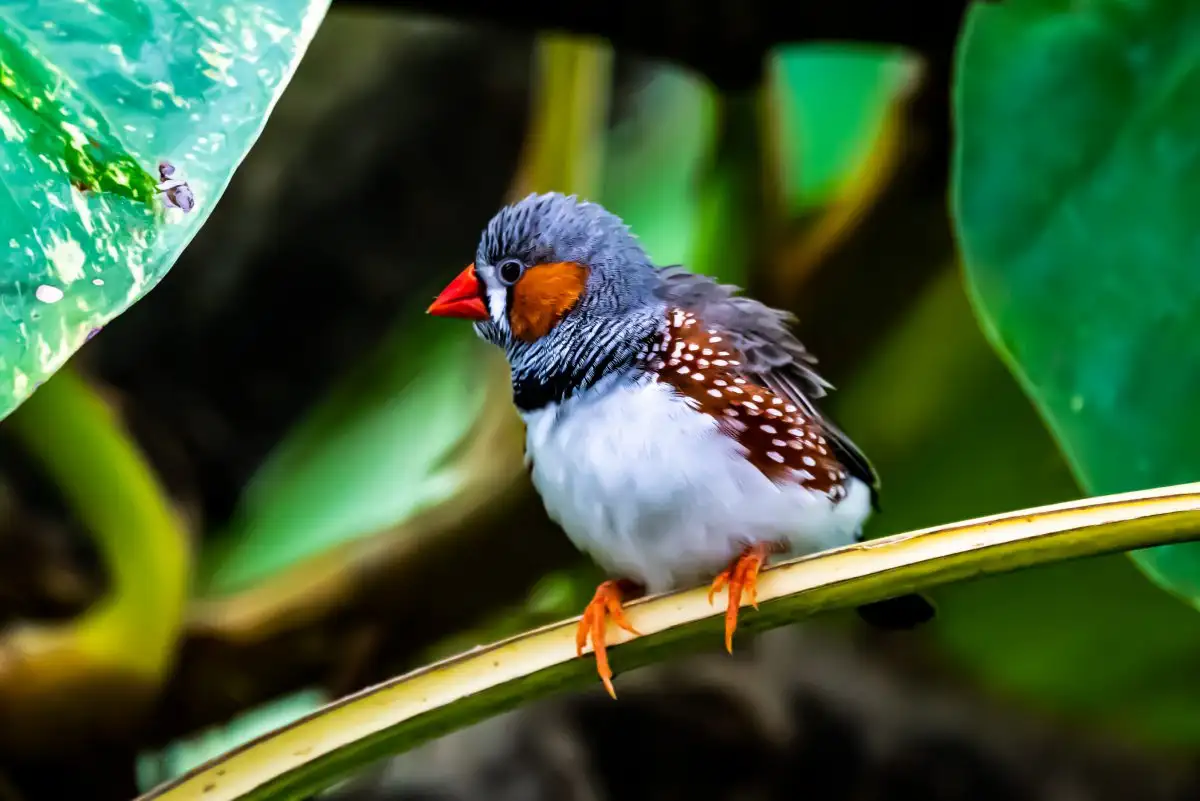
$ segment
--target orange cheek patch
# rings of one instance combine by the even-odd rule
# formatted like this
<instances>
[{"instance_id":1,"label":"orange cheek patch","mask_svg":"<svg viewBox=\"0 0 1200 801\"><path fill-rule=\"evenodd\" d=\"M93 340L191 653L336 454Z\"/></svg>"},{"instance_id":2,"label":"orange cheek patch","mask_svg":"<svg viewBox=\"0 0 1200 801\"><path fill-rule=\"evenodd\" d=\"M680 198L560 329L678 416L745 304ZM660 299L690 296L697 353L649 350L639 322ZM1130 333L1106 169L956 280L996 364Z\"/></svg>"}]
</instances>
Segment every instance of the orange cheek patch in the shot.
<instances>
[{"instance_id":1,"label":"orange cheek patch","mask_svg":"<svg viewBox=\"0 0 1200 801\"><path fill-rule=\"evenodd\" d=\"M537 265L529 268L514 286L510 323L514 335L523 341L532 342L547 334L577 303L583 292L588 276L588 269L582 265L570 262L562 262Z\"/></svg>"}]
</instances>

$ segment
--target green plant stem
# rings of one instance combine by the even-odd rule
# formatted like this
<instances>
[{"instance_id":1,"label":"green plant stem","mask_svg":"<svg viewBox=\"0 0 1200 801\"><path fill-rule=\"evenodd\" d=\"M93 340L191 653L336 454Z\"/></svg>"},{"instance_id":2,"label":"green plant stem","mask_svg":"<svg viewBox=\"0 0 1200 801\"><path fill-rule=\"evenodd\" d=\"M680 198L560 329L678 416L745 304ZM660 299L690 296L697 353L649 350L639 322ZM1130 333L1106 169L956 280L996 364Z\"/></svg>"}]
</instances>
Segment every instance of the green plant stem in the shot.
<instances>
[{"instance_id":1,"label":"green plant stem","mask_svg":"<svg viewBox=\"0 0 1200 801\"><path fill-rule=\"evenodd\" d=\"M603 42L545 33L539 38L536 49L537 81L520 173L514 183L512 193L514 200L531 192L559 191L589 197L596 193L603 164L605 127L609 105L612 55L611 48Z\"/></svg>"},{"instance_id":2,"label":"green plant stem","mask_svg":"<svg viewBox=\"0 0 1200 801\"><path fill-rule=\"evenodd\" d=\"M169 664L181 626L188 587L190 559L186 535L152 471L113 412L83 379L64 367L11 416L9 424L28 452L38 461L78 519L92 532L111 577L112 593L76 624L83 652L111 666L119 666L157 682Z\"/></svg>"},{"instance_id":3,"label":"green plant stem","mask_svg":"<svg viewBox=\"0 0 1200 801\"><path fill-rule=\"evenodd\" d=\"M141 797L141 801L303 799L374 761L555 692L597 684L591 656L575 657L576 618L457 656L353 695L211 762ZM893 536L780 564L761 573L758 596L762 611L743 614L738 636L787 624L818 612L849 607L937 585L1072 559L1200 538L1200 487L1199 483L1030 509ZM724 609L708 604L706 587L641 600L627 607L630 621L644 636L635 637L612 627L613 666L623 671L718 642Z\"/></svg>"}]
</instances>

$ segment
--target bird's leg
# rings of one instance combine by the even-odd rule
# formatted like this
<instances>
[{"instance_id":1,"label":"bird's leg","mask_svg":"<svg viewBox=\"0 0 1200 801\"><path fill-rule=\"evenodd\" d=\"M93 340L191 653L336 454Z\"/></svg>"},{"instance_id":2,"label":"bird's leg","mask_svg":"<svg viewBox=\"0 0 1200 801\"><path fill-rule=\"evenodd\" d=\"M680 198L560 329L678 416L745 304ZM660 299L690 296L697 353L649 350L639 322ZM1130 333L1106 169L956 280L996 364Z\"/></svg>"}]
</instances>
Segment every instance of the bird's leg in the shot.
<instances>
[{"instance_id":1,"label":"bird's leg","mask_svg":"<svg viewBox=\"0 0 1200 801\"><path fill-rule=\"evenodd\" d=\"M593 646L598 672L610 696L617 698L612 683L612 672L607 658L606 625L609 618L619 627L636 635L640 634L628 621L622 607L623 600L641 594L642 588L634 582L626 579L606 581L599 585L591 601L586 608L578 625L576 637L577 655L581 655L590 637Z\"/></svg>"},{"instance_id":2,"label":"bird's leg","mask_svg":"<svg viewBox=\"0 0 1200 801\"><path fill-rule=\"evenodd\" d=\"M716 576L710 587L708 598L711 605L715 593L728 586L727 607L725 617L725 642L727 650L732 654L732 638L737 626L737 620L743 594L747 595L751 605L757 610L757 580L760 569L770 555L788 551L788 545L784 542L760 542L746 547L738 557L734 559L728 567Z\"/></svg>"}]
</instances>

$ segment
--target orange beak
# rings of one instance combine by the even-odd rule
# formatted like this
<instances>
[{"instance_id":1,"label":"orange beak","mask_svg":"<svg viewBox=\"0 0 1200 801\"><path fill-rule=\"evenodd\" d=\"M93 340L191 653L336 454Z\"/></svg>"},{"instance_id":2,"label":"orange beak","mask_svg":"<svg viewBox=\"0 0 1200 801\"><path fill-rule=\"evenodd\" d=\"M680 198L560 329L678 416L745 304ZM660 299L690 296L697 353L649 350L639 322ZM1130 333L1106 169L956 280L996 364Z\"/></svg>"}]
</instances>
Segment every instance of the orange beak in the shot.
<instances>
[{"instance_id":1,"label":"orange beak","mask_svg":"<svg viewBox=\"0 0 1200 801\"><path fill-rule=\"evenodd\" d=\"M481 321L489 319L489 313L486 305L480 296L480 285L472 263L442 290L427 311L431 315Z\"/></svg>"}]
</instances>

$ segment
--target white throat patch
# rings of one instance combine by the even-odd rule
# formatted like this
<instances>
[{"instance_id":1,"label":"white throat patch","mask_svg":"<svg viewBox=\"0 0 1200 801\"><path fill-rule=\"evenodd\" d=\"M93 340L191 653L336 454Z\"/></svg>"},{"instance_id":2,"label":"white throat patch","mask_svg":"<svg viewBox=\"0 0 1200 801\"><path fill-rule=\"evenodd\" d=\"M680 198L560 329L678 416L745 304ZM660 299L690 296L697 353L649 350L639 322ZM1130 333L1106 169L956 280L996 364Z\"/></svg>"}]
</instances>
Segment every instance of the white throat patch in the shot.
<instances>
[{"instance_id":1,"label":"white throat patch","mask_svg":"<svg viewBox=\"0 0 1200 801\"><path fill-rule=\"evenodd\" d=\"M505 331L509 330L509 325L506 313L507 290L503 287L491 287L487 289L487 297L489 312L493 320Z\"/></svg>"}]
</instances>

